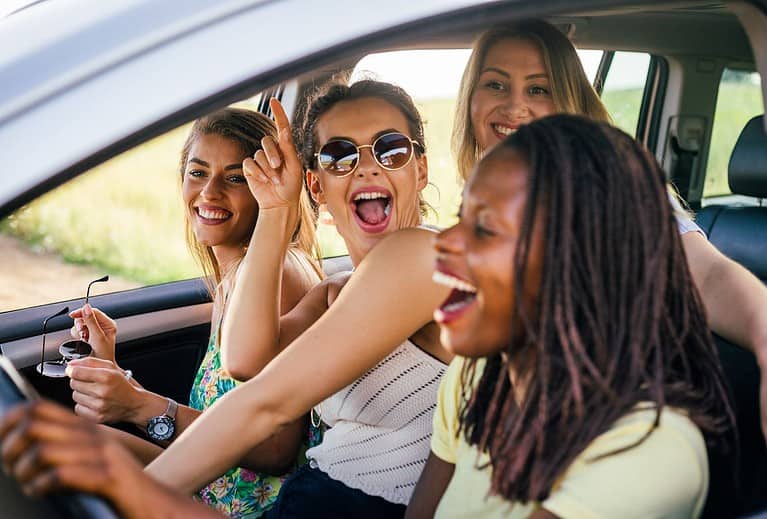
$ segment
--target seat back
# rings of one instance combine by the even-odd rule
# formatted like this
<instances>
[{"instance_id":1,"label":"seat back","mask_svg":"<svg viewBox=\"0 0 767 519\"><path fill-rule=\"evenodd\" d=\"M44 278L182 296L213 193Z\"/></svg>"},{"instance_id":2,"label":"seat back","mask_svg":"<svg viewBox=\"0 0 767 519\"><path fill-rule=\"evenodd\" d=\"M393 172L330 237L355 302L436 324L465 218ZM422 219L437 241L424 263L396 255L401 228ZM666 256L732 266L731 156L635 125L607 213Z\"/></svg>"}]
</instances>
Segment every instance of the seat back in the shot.
<instances>
[{"instance_id":1,"label":"seat back","mask_svg":"<svg viewBox=\"0 0 767 519\"><path fill-rule=\"evenodd\" d=\"M760 372L753 355L715 335L721 361L730 387L736 414L740 455L740 464L737 476L739 487L737 491L734 487L732 458L710 452L710 491L704 517L732 517L767 509L767 451L760 426L759 399ZM696 220L712 242L720 251L752 272L763 282L767 280L767 207L712 205L701 209ZM767 136L764 131L763 116L756 116L748 122L735 145L728 167L728 179L732 193L760 198L767 198Z\"/></svg>"}]
</instances>

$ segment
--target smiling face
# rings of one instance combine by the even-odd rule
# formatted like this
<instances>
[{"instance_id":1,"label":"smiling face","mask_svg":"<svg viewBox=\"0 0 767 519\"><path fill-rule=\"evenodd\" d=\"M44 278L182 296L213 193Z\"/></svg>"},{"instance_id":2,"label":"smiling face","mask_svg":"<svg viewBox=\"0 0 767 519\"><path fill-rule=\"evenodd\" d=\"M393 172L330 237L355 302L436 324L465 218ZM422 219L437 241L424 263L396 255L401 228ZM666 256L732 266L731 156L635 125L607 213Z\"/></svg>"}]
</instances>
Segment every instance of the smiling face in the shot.
<instances>
[{"instance_id":1,"label":"smiling face","mask_svg":"<svg viewBox=\"0 0 767 519\"><path fill-rule=\"evenodd\" d=\"M528 170L526 163L516 151L505 148L497 150L482 161L466 186L459 223L438 235L436 242L438 256L434 281L452 288L449 298L434 312L435 321L440 325L442 344L456 354L469 357L487 356L504 350L514 336L521 333L521 326L511 324L515 305L513 271L514 260L522 228L523 214L526 202ZM542 258L542 242L540 225L535 224L525 278L526 282L524 289L525 308L532 309L539 289Z\"/></svg>"},{"instance_id":2,"label":"smiling face","mask_svg":"<svg viewBox=\"0 0 767 519\"><path fill-rule=\"evenodd\" d=\"M182 186L182 196L187 209L187 216L197 240L203 245L212 247L220 262L224 256L239 254L252 233L258 214L257 202L250 192L242 171L242 162L246 156L241 146L234 141L215 134L201 134L196 137L190 149L184 171Z\"/></svg>"},{"instance_id":3,"label":"smiling face","mask_svg":"<svg viewBox=\"0 0 767 519\"><path fill-rule=\"evenodd\" d=\"M485 151L496 144L523 124L556 112L550 84L540 49L534 43L520 39L506 39L493 44L488 51L480 70L480 74L471 96L470 107L470 116L472 128L480 149Z\"/></svg>"},{"instance_id":4,"label":"smiling face","mask_svg":"<svg viewBox=\"0 0 767 519\"><path fill-rule=\"evenodd\" d=\"M332 214L337 229L345 241L353 263L357 265L372 247L389 234L399 229L417 226L420 222L419 193L428 183L426 156L416 153L404 167L394 170L386 170L374 160L370 146L361 149L361 155L355 170L345 177L338 177L318 167L307 172L307 180L313 196L317 202L327 204L328 211ZM381 99L371 97L339 102L321 116L316 125L316 140L318 149L330 141L344 139L353 142L358 146L369 145L382 135L396 131L412 138L406 118L398 108Z\"/></svg>"}]
</instances>

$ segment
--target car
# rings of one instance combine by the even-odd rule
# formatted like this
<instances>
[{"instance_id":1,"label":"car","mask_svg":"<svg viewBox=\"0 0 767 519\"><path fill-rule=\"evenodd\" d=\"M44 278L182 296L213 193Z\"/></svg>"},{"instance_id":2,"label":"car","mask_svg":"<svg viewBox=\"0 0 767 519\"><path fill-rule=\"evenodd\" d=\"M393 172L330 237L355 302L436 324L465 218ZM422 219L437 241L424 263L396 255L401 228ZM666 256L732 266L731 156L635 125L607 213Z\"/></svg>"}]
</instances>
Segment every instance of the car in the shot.
<instances>
[{"instance_id":1,"label":"car","mask_svg":"<svg viewBox=\"0 0 767 519\"><path fill-rule=\"evenodd\" d=\"M34 246L91 266L93 279L120 262L124 268L91 300L118 321L117 355L120 365L132 371L145 387L184 403L208 342L211 300L193 268L166 268L184 262L183 252L154 257L153 243L136 263L102 257L112 250L124 257L131 244L111 226L131 221L144 238L152 229L138 222L157 220L166 205L172 205L173 174L140 193L131 213L109 203L93 207L92 199L130 190L129 180L148 165L131 154L165 138L176 143L169 160L173 164L186 123L212 110L243 101L266 112L268 97L279 97L290 113L300 113L311 90L330 77L351 74L360 62L385 53L419 50L428 54L413 70L428 82L439 82L432 51L468 49L476 35L494 23L541 16L568 33L579 48L592 52L595 83L617 122L653 151L715 245L763 279L767 278L767 224L760 200L767 196L767 161L753 145L739 143L733 159L758 180L727 186L727 164L741 130L747 127L742 142L765 142L764 103L767 87L767 2L760 0L725 2L699 1L545 1L393 0L388 3L239 0L114 0L61 0L30 3L0 20L0 80L0 237L7 260L20 244L34 248L1 278L8 289L0 292L0 350L43 396L72 405L67 379L42 378L34 371L41 358L57 358L57 345L69 336L70 319L61 315L45 320L63 309L82 306L86 279L79 270L54 270L54 256L35 253ZM705 515L715 517L749 514L767 510L767 455L759 427L758 400L759 371L751 355L719 339L721 357L734 392L740 428L742 494L736 501L727 485L726 460L711 460L711 494ZM108 226L101 234L76 233L85 252L67 251L56 240L78 217ZM461 190L448 167L440 187L446 205L454 204ZM328 272L349 267L344 255L323 262ZM63 295L48 287L71 278L77 286ZM85 197L72 187L91 181L97 195ZM168 198L149 205L149 192L168 190ZM94 256L89 246L112 239ZM58 501L55 506L62 516L73 513ZM450 115L439 121L444 139ZM31 262L44 260L37 271L27 272ZM395 54L395 66L404 64L404 54ZM7 481L0 487L11 495L15 492ZM440 214L436 224L446 224L450 219ZM441 115L450 111L448 103L440 105ZM446 144L436 141L433 147L446 151Z\"/></svg>"}]
</instances>

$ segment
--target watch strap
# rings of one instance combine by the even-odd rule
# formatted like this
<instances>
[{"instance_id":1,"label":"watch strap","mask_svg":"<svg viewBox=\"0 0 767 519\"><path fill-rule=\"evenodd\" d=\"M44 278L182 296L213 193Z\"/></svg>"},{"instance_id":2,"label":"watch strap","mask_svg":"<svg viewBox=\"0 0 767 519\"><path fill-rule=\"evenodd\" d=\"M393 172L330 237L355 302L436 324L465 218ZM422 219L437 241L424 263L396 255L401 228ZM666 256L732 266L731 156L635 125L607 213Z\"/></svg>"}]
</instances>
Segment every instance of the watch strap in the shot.
<instances>
[{"instance_id":1,"label":"watch strap","mask_svg":"<svg viewBox=\"0 0 767 519\"><path fill-rule=\"evenodd\" d=\"M168 406L164 414L169 417L175 421L176 416L178 408L178 404L173 399L169 398L168 399Z\"/></svg>"}]
</instances>

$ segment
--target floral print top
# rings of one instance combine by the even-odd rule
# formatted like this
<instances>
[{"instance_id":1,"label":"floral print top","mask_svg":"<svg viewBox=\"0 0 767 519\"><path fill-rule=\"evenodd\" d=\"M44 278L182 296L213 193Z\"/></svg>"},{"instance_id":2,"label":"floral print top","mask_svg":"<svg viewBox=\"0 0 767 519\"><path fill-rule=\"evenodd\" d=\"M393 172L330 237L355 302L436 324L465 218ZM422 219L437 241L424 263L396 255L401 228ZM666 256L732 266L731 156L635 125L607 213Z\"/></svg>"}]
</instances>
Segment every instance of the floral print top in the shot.
<instances>
[{"instance_id":1,"label":"floral print top","mask_svg":"<svg viewBox=\"0 0 767 519\"><path fill-rule=\"evenodd\" d=\"M278 477L261 474L242 468L233 468L201 490L198 497L206 504L219 511L234 518L253 517L260 517L274 504L283 481L289 474ZM204 358L196 375L190 396L190 407L202 411L209 407L220 397L241 383L227 376L221 365L220 353L217 338L218 327L213 332ZM321 442L321 431L309 425L306 444L310 447ZM305 462L305 448L302 448L297 463L301 464Z\"/></svg>"}]
</instances>

